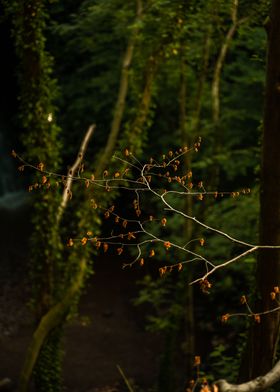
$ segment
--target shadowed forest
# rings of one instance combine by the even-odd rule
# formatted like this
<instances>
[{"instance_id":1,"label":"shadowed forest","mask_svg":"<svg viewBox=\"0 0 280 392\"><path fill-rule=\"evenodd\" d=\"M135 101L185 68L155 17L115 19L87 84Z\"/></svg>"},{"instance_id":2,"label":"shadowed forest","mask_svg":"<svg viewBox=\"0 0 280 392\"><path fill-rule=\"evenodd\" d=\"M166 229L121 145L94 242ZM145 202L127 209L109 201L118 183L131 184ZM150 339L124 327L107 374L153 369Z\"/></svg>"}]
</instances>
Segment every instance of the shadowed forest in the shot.
<instances>
[{"instance_id":1,"label":"shadowed forest","mask_svg":"<svg viewBox=\"0 0 280 392\"><path fill-rule=\"evenodd\" d=\"M79 392L231 392L278 391L280 378L279 344L280 318L280 2L276 0L75 0L0 0L0 24L2 57L0 123L0 391Z\"/></svg>"}]
</instances>

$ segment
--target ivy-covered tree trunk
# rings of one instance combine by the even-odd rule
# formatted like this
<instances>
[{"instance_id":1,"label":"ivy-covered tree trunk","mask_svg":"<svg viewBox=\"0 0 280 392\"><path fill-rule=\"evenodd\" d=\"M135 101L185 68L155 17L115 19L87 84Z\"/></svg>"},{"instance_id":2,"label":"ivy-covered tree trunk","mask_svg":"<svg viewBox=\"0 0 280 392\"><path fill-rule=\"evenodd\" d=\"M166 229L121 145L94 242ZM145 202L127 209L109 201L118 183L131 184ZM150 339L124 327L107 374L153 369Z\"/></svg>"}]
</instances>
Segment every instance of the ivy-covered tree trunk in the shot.
<instances>
[{"instance_id":1,"label":"ivy-covered tree trunk","mask_svg":"<svg viewBox=\"0 0 280 392\"><path fill-rule=\"evenodd\" d=\"M20 106L20 115L21 125L24 130L22 140L26 149L25 156L42 170L46 167L51 170L55 171L59 168L60 146L58 139L60 130L55 123L55 110L54 101L57 95L56 84L52 77L52 57L46 52L44 35L47 16L46 2L42 0L25 0L21 1L4 2L6 11L12 22L13 28L12 34L14 39L16 52L19 62L17 72L19 76ZM49 180L42 182L42 177L39 173L33 180L30 190L36 188L44 188L43 192L38 195L31 193L33 200L32 220L33 224L33 233L30 244L31 261L30 270L30 275L33 285L33 300L37 323L39 323L44 314L53 306L60 294L59 289L59 271L61 267L61 247L59 231L56 216L59 203L59 199L56 192L49 191L51 184ZM38 391L60 391L60 386L61 328L54 331L41 350L36 368L35 384Z\"/></svg>"},{"instance_id":2,"label":"ivy-covered tree trunk","mask_svg":"<svg viewBox=\"0 0 280 392\"><path fill-rule=\"evenodd\" d=\"M261 205L260 218L260 245L280 245L280 166L279 161L280 139L280 23L280 4L279 0L273 0L272 4L271 15L267 24L268 38L268 48L265 105L262 156L260 201ZM279 336L280 316L279 311L262 316L259 323L254 323L251 328L247 351L241 371L243 379L250 379L268 372L275 362ZM256 301L257 311L263 311L274 307L269 293L280 284L280 251L275 249L264 249L258 254L257 265L256 288Z\"/></svg>"}]
</instances>

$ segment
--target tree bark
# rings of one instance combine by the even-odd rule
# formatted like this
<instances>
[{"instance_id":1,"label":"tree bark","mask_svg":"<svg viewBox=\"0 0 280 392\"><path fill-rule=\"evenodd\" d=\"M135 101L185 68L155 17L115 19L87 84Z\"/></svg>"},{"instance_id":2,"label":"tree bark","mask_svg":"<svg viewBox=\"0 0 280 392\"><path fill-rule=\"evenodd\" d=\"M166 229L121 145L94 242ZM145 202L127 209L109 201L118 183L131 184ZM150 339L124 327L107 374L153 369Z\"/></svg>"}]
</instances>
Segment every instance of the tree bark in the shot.
<instances>
[{"instance_id":1,"label":"tree bark","mask_svg":"<svg viewBox=\"0 0 280 392\"><path fill-rule=\"evenodd\" d=\"M279 161L280 139L280 23L280 0L273 0L272 5L270 26L268 32L268 44L267 65L263 139L261 172L260 215L260 245L280 245L280 166ZM261 322L252 324L249 334L248 344L241 370L241 380L253 378L267 373L272 367L275 361L277 345L279 336L280 312L273 312L261 318ZM275 286L279 286L280 278L280 251L275 249L261 250L257 260L256 283L256 311L265 311L272 307L270 293Z\"/></svg>"}]
</instances>

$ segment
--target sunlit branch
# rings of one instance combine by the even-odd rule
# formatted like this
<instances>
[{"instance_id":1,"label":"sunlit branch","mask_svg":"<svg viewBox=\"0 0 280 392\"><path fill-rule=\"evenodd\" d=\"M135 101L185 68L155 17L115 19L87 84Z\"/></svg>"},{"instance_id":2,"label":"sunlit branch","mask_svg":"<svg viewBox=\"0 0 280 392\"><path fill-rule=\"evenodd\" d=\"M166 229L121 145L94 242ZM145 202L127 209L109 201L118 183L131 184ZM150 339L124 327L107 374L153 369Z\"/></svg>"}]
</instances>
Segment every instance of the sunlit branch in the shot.
<instances>
[{"instance_id":1,"label":"sunlit branch","mask_svg":"<svg viewBox=\"0 0 280 392\"><path fill-rule=\"evenodd\" d=\"M84 156L86 150L90 139L92 136L95 129L96 125L91 125L88 129L83 139L76 159L74 163L70 168L68 171L67 178L60 205L58 210L57 219L59 221L69 199L69 195L71 191L72 184L74 175L79 168L82 163Z\"/></svg>"},{"instance_id":2,"label":"sunlit branch","mask_svg":"<svg viewBox=\"0 0 280 392\"><path fill-rule=\"evenodd\" d=\"M243 258L249 254L254 252L260 248L259 246L253 246L255 247L251 248L235 257L230 259L223 263L216 265L212 270L208 272L200 278L195 280L192 282L190 283L192 284L196 283L202 280L205 280L211 275L219 269L224 268L230 264L231 264Z\"/></svg>"},{"instance_id":3,"label":"sunlit branch","mask_svg":"<svg viewBox=\"0 0 280 392\"><path fill-rule=\"evenodd\" d=\"M186 264L196 261L202 261L205 265L205 274L190 283L199 283L207 286L205 290L211 286L207 279L217 271L226 267L255 252L260 249L279 249L280 245L256 245L238 239L221 230L207 224L173 206L171 202L167 200L170 195L181 197L196 197L200 200L207 196L239 196L241 192L208 192L200 180L195 190L192 185L191 180L192 175L191 170L182 177L178 175L170 175L171 171L177 172L182 157L191 151L198 151L201 139L190 148L185 147L174 153L170 150L163 158L162 164L151 158L149 163L143 164L125 148L124 157L115 155L114 158L124 164L127 168L109 175L109 171L105 170L101 179L95 178L94 173L90 177L74 175L81 162L84 149L83 145L75 163L66 176L46 171L43 164L36 166L28 163L13 153L25 166L40 171L43 175L60 179L64 186L63 199L69 198L69 191L73 181L84 182L86 187L96 186L107 191L123 189L135 193L134 208L138 219L125 219L114 212L114 206L109 209L104 209L101 205L97 205L92 198L93 207L104 211L105 218L113 217L127 232L100 238L88 236L81 239L71 240L70 247L76 240L84 245L88 242L95 242L98 249L102 244L104 251L109 246L119 246L118 251L120 255L124 247L136 247L138 252L136 257L131 263L125 263L124 267L133 265L143 257L143 247L150 243L163 245L167 251L171 247L178 252L187 254L191 259L186 259L160 269L164 271L170 271L177 266L179 270ZM155 235L149 225L151 221L156 222L166 221L166 218L156 219L152 216L148 219L140 219L141 211L141 195L145 193L153 195L160 200L164 210L180 216L193 222L208 231L225 238L233 243L248 248L236 256L218 264L211 261L197 252L189 250L188 246L194 239L183 245L165 240L159 236ZM126 228L127 224L136 225L137 229L130 231ZM135 241L136 236L143 235L145 239ZM251 191L245 189L241 193L246 194ZM179 189L170 189L170 186L175 186ZM159 172L167 169L164 175ZM199 239L195 241L203 241L203 247L204 239ZM163 183L159 188L158 183Z\"/></svg>"},{"instance_id":4,"label":"sunlit branch","mask_svg":"<svg viewBox=\"0 0 280 392\"><path fill-rule=\"evenodd\" d=\"M254 312L249 304L247 299L245 295L242 295L240 299L241 304L245 305L247 309L247 313L244 312L240 313L241 312L235 313L228 313L222 316L222 321L225 322L230 318L239 316L243 316L247 317L254 318L255 322L260 323L261 319L261 316L267 315L272 313L277 312L280 310L280 303L279 301L280 289L277 285L270 294L271 301L276 302L277 306L273 306L275 307L259 312Z\"/></svg>"},{"instance_id":5,"label":"sunlit branch","mask_svg":"<svg viewBox=\"0 0 280 392\"><path fill-rule=\"evenodd\" d=\"M278 361L274 367L266 374L264 376L260 376L252 380L242 384L236 385L228 383L226 380L220 380L215 382L216 390L214 387L214 391L219 392L258 392L266 390L280 380L280 361Z\"/></svg>"}]
</instances>

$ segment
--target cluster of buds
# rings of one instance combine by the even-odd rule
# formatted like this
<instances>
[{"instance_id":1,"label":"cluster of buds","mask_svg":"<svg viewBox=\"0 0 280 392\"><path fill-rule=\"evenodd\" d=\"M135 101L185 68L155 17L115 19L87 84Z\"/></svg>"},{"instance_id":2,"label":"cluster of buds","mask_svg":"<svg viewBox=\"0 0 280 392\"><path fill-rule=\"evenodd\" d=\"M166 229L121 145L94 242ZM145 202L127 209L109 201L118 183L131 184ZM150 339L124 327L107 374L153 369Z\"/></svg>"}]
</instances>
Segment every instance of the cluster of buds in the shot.
<instances>
[{"instance_id":1,"label":"cluster of buds","mask_svg":"<svg viewBox=\"0 0 280 392\"><path fill-rule=\"evenodd\" d=\"M201 291L206 294L209 294L209 290L212 286L212 284L206 279L201 279L199 283L200 285Z\"/></svg>"},{"instance_id":2,"label":"cluster of buds","mask_svg":"<svg viewBox=\"0 0 280 392\"><path fill-rule=\"evenodd\" d=\"M280 290L278 286L275 286L273 290L270 294L271 299L274 300L278 300L279 298L279 296Z\"/></svg>"},{"instance_id":3,"label":"cluster of buds","mask_svg":"<svg viewBox=\"0 0 280 392\"><path fill-rule=\"evenodd\" d=\"M229 313L222 315L221 320L223 322L227 322L230 317L237 316L245 316L253 318L254 321L259 324L261 321L261 317L272 313L280 310L280 303L279 298L280 294L280 290L279 286L275 286L270 294L270 297L272 301L276 301L277 305L277 306L265 311L256 313L252 310L245 295L240 296L240 302L241 304L246 306L248 312L246 313L229 314Z\"/></svg>"}]
</instances>

